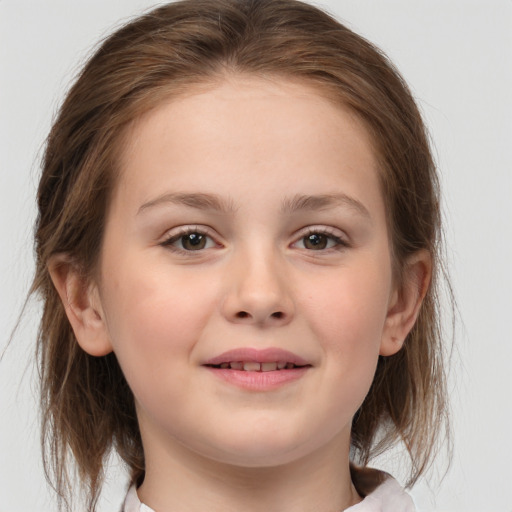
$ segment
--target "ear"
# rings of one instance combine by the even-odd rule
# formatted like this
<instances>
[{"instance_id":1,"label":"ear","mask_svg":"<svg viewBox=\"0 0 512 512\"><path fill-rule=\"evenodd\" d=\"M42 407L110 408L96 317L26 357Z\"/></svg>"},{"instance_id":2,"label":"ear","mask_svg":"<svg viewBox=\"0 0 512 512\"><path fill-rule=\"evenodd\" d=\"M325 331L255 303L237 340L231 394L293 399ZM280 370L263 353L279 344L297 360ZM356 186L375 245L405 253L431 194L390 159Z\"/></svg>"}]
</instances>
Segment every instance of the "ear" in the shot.
<instances>
[{"instance_id":1,"label":"ear","mask_svg":"<svg viewBox=\"0 0 512 512\"><path fill-rule=\"evenodd\" d=\"M69 321L79 344L84 351L93 356L103 356L111 352L112 348L108 334L97 286L84 276L76 264L72 262L67 254L58 254L51 257L48 268L51 278L63 304Z\"/></svg>"},{"instance_id":2,"label":"ear","mask_svg":"<svg viewBox=\"0 0 512 512\"><path fill-rule=\"evenodd\" d=\"M395 288L391 295L380 348L380 355L389 356L398 352L402 347L406 337L414 325L420 310L421 305L429 287L432 273L432 262L430 253L426 250L420 250L408 258L405 264L401 281Z\"/></svg>"}]
</instances>

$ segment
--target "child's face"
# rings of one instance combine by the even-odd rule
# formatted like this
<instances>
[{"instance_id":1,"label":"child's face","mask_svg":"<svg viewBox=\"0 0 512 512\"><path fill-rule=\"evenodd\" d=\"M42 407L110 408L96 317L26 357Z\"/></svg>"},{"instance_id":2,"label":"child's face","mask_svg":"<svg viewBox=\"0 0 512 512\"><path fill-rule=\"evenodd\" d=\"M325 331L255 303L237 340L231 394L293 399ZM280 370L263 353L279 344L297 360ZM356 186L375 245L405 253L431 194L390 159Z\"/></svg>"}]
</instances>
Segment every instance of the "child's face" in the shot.
<instances>
[{"instance_id":1,"label":"child's face","mask_svg":"<svg viewBox=\"0 0 512 512\"><path fill-rule=\"evenodd\" d=\"M286 463L328 447L348 450L351 420L370 387L380 352L389 355L400 348L392 329L395 299L384 204L379 187L376 160L366 131L354 116L324 99L309 87L280 80L273 82L250 78L232 77L221 84L172 101L147 114L131 131L122 163L122 173L112 199L102 249L96 307L104 324L104 347L112 347L134 393L146 453L173 452L177 446L208 458L244 466L265 466ZM238 370L240 363L263 363L268 373ZM301 369L276 369L276 362L301 365ZM222 368L207 365L225 363Z\"/></svg>"}]
</instances>

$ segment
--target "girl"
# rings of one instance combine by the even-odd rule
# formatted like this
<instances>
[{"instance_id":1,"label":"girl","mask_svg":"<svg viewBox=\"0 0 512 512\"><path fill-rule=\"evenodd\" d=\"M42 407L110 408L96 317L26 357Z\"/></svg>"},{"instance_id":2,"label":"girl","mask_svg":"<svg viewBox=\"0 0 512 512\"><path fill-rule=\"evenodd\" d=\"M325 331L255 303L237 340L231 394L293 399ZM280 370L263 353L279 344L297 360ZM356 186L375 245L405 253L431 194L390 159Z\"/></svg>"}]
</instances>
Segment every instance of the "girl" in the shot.
<instances>
[{"instance_id":1,"label":"girl","mask_svg":"<svg viewBox=\"0 0 512 512\"><path fill-rule=\"evenodd\" d=\"M409 486L425 472L435 452L441 425L446 421L445 390L436 302L440 223L437 179L421 117L408 89L390 63L376 48L318 9L295 0L186 0L161 7L125 26L107 39L90 59L63 104L48 139L38 195L39 215L36 228L37 269L33 288L45 301L38 346L41 371L46 465L52 471L63 506L71 507L67 463L72 455L87 495L87 510L96 510L106 456L114 449L128 465L132 479L123 511L353 511L411 511L413 503L391 476L366 467L370 459L402 440L411 458Z\"/></svg>"}]
</instances>

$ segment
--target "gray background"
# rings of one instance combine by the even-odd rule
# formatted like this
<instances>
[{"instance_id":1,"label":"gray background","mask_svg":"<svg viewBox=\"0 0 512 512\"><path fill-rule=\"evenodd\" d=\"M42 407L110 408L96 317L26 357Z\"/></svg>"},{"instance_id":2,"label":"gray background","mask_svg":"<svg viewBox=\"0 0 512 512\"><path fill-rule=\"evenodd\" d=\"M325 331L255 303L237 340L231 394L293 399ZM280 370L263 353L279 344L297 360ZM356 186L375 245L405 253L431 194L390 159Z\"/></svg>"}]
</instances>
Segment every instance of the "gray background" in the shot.
<instances>
[{"instance_id":1,"label":"gray background","mask_svg":"<svg viewBox=\"0 0 512 512\"><path fill-rule=\"evenodd\" d=\"M449 262L460 312L457 322L457 345L452 364L451 393L453 404L455 448L452 467L441 484L436 476L443 468L442 457L437 461L431 481L421 481L412 492L421 512L512 512L510 489L512 446L512 380L511 376L512 338L510 333L512 266L512 166L512 0L340 0L321 3L350 26L385 50L407 79L423 111L433 137L443 183ZM66 0L0 0L0 333L0 352L5 346L28 289L33 267L30 237L35 214L34 201L40 151L53 116L71 80L93 45L121 21L157 3L141 0L70 1ZM47 490L40 461L35 374L32 355L37 317L37 304L32 304L0 366L0 512L51 511L57 510ZM119 465L115 462L101 511L116 510L125 485ZM395 471L398 464L393 453L382 462Z\"/></svg>"}]
</instances>

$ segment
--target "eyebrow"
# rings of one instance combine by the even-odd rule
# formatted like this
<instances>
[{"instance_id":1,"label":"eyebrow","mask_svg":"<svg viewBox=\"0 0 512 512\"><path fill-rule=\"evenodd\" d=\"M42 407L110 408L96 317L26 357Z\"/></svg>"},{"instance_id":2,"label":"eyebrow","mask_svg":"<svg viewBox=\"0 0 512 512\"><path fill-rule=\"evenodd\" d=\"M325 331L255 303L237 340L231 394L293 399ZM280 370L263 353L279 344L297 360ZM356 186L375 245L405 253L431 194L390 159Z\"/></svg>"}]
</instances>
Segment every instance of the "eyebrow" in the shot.
<instances>
[{"instance_id":1,"label":"eyebrow","mask_svg":"<svg viewBox=\"0 0 512 512\"><path fill-rule=\"evenodd\" d=\"M291 213L302 210L308 210L312 211L329 209L341 206L351 209L371 221L371 216L367 208L361 202L354 198L343 193L337 193L335 194L311 195L297 195L283 203L283 212L287 213Z\"/></svg>"},{"instance_id":2,"label":"eyebrow","mask_svg":"<svg viewBox=\"0 0 512 512\"><path fill-rule=\"evenodd\" d=\"M309 195L296 195L291 198L285 200L282 205L282 213L293 213L299 211L310 211L330 209L342 206L353 210L367 219L371 220L371 215L365 206L359 201L354 198L343 193L335 194ZM138 214L149 209L160 205L169 204L183 205L200 210L211 210L226 214L234 213L237 209L231 199L224 198L215 194L203 193L167 193L160 196L143 204L138 210Z\"/></svg>"},{"instance_id":3,"label":"eyebrow","mask_svg":"<svg viewBox=\"0 0 512 512\"><path fill-rule=\"evenodd\" d=\"M224 213L233 213L237 210L231 200L227 200L215 194L195 193L166 193L158 197L143 204L139 209L138 213L140 213L156 206L171 203L171 204L182 205L201 210L212 210Z\"/></svg>"}]
</instances>

